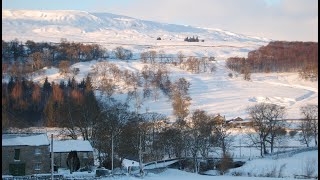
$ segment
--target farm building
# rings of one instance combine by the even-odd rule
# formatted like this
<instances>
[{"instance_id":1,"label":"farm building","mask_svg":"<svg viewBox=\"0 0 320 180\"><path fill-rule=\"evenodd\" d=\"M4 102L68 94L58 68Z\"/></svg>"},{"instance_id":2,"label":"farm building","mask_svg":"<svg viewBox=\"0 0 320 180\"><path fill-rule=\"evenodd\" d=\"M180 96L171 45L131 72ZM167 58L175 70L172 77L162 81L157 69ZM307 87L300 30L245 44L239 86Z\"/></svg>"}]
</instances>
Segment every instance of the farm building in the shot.
<instances>
[{"instance_id":1,"label":"farm building","mask_svg":"<svg viewBox=\"0 0 320 180\"><path fill-rule=\"evenodd\" d=\"M36 133L26 133L22 134L2 134L2 175L7 175L20 176L45 173L50 173L50 160L49 147L50 143L46 134Z\"/></svg>"},{"instance_id":2,"label":"farm building","mask_svg":"<svg viewBox=\"0 0 320 180\"><path fill-rule=\"evenodd\" d=\"M55 140L57 141L53 141L54 165L55 163L56 168L70 168L67 163L68 159L69 156L69 160L71 156L76 156L76 158L79 163L79 165L74 169L71 171L75 171L81 168L89 167L94 165L93 149L89 141L79 140ZM51 151L51 146L50 148L50 153Z\"/></svg>"}]
</instances>

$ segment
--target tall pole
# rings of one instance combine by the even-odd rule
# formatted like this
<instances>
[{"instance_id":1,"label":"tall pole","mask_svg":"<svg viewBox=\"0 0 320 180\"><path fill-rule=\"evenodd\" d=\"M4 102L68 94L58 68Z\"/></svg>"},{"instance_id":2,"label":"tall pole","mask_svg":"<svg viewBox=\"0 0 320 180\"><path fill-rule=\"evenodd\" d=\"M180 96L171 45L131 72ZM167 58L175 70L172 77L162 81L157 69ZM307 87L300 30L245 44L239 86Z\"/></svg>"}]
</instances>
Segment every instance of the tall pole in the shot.
<instances>
[{"instance_id":1,"label":"tall pole","mask_svg":"<svg viewBox=\"0 0 320 180\"><path fill-rule=\"evenodd\" d=\"M51 134L51 180L53 180L54 165L54 160L53 145L53 134Z\"/></svg>"},{"instance_id":2,"label":"tall pole","mask_svg":"<svg viewBox=\"0 0 320 180\"><path fill-rule=\"evenodd\" d=\"M240 139L240 159L241 157L241 137Z\"/></svg>"},{"instance_id":3,"label":"tall pole","mask_svg":"<svg viewBox=\"0 0 320 180\"><path fill-rule=\"evenodd\" d=\"M114 139L113 140L114 136L113 138L113 131L112 134L112 150L111 154L112 160L111 159L112 163L112 168L111 166L112 176L113 174L113 167L114 161L113 163L114 159L113 161L114 156L113 158L114 145L114 141L113 143Z\"/></svg>"},{"instance_id":4,"label":"tall pole","mask_svg":"<svg viewBox=\"0 0 320 180\"><path fill-rule=\"evenodd\" d=\"M141 135L140 133L139 142L139 162L140 170L140 174L143 178L144 174L143 166L142 157L142 146L141 139Z\"/></svg>"}]
</instances>

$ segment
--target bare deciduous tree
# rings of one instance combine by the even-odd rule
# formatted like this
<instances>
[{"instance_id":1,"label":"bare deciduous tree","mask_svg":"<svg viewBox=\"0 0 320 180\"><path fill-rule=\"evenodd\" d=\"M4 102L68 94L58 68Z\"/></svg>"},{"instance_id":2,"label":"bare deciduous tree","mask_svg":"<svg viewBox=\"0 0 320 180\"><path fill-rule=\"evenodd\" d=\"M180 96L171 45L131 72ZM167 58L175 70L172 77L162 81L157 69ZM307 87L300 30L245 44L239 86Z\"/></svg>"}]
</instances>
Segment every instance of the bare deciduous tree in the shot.
<instances>
[{"instance_id":1,"label":"bare deciduous tree","mask_svg":"<svg viewBox=\"0 0 320 180\"><path fill-rule=\"evenodd\" d=\"M253 129L255 130L256 134L249 134L249 137L254 145L258 145L258 146L260 150L260 155L263 156L263 155L268 153L267 150L267 143L269 143L271 147L271 152L273 152L273 146L275 142L275 139L278 134L276 133L279 128L283 128L284 126L283 121L281 121L285 114L285 108L281 106L273 104L261 103L255 105L248 108L247 110L250 116L252 124L253 124Z\"/></svg>"},{"instance_id":2,"label":"bare deciduous tree","mask_svg":"<svg viewBox=\"0 0 320 180\"><path fill-rule=\"evenodd\" d=\"M304 119L300 122L299 127L301 130L301 137L300 141L307 145L308 148L309 146L309 142L311 141L311 137L313 137L315 145L316 147L318 144L318 105L316 105L308 104L308 105L301 107L300 110L301 113L304 117Z\"/></svg>"},{"instance_id":3,"label":"bare deciduous tree","mask_svg":"<svg viewBox=\"0 0 320 180\"><path fill-rule=\"evenodd\" d=\"M120 46L121 47L117 47L113 50L115 57L121 60L126 60L131 59L133 54L132 53L131 51Z\"/></svg>"},{"instance_id":4,"label":"bare deciduous tree","mask_svg":"<svg viewBox=\"0 0 320 180\"><path fill-rule=\"evenodd\" d=\"M69 72L70 74L70 62L68 61L61 61L59 64L59 72L64 75L68 74Z\"/></svg>"}]
</instances>

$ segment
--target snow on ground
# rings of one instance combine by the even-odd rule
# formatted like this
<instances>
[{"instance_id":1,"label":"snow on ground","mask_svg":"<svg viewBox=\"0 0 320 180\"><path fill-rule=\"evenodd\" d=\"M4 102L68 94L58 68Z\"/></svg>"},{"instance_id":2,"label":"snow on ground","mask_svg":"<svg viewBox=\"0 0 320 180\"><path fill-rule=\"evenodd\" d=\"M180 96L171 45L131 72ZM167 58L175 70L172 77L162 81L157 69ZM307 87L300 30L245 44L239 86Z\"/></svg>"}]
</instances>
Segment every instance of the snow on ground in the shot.
<instances>
[{"instance_id":1,"label":"snow on ground","mask_svg":"<svg viewBox=\"0 0 320 180\"><path fill-rule=\"evenodd\" d=\"M166 65L170 72L170 77L172 81L183 77L187 79L191 84L189 92L192 99L190 110L201 109L205 110L211 114L215 114L219 113L226 116L226 119L236 118L234 117L249 118L245 108L260 102L273 103L287 107L286 119L295 119L302 118L299 109L302 105L311 104L318 104L318 82L313 82L301 80L296 73L253 73L251 81L242 80L242 76L235 73L233 79L227 76L231 71L224 66L225 60L219 60L216 62L217 70L213 73L206 73L194 74L181 69L172 65ZM153 98L145 100L139 112L145 112L145 111L162 113L168 116L172 116L172 112L171 101L161 93L159 99L155 101ZM67 77L61 76L56 68L52 67L51 69L44 69L44 75L35 75L33 79L42 83L47 75L49 80L58 83L62 80L67 80ZM114 63L122 70L127 70L135 72L139 71L143 68L144 64L137 60L130 61L108 60L110 62ZM80 68L79 75L76 76L76 80L81 81L91 71L93 66L97 61L75 63L71 68ZM122 100L126 99L127 94L115 94L116 98Z\"/></svg>"},{"instance_id":2,"label":"snow on ground","mask_svg":"<svg viewBox=\"0 0 320 180\"><path fill-rule=\"evenodd\" d=\"M278 174L282 165L283 167L282 177L289 177L293 178L295 174L296 175L305 175L308 168L313 170L312 176L318 176L318 150L313 150L315 151L310 151L297 154L290 157L276 159L268 158L255 159L247 162L241 167L233 169L229 172L229 174L237 172L247 177L249 173L252 176L265 175L272 172L272 170L276 169L276 174Z\"/></svg>"},{"instance_id":3,"label":"snow on ground","mask_svg":"<svg viewBox=\"0 0 320 180\"><path fill-rule=\"evenodd\" d=\"M188 180L216 180L214 179L221 180L235 180L233 179L240 180L252 179L259 180L280 180L277 178L270 178L252 177L248 177L228 176L213 176L201 175L193 173L186 172L174 169L168 169L162 173L158 174L154 174L150 173L143 178L143 179L148 180L156 180L160 179L173 180L181 179ZM113 177L101 178L105 180L111 179L128 180L142 179L141 178L128 176L127 176L124 176L120 177ZM285 178L288 179L290 178Z\"/></svg>"}]
</instances>

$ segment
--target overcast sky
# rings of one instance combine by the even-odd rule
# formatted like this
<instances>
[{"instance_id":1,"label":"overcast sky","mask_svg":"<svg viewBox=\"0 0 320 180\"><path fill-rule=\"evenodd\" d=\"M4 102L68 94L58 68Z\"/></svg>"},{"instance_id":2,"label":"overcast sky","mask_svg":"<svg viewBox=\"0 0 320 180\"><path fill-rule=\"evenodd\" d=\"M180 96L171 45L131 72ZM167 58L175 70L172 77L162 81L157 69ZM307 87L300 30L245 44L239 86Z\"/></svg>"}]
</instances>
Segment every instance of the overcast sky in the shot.
<instances>
[{"instance_id":1,"label":"overcast sky","mask_svg":"<svg viewBox=\"0 0 320 180\"><path fill-rule=\"evenodd\" d=\"M276 40L305 41L318 41L318 0L2 0L2 9L25 9L48 10L62 9L79 10L91 12L107 12L142 19L168 23L188 25L213 28L217 28L253 36L260 36Z\"/></svg>"}]
</instances>

